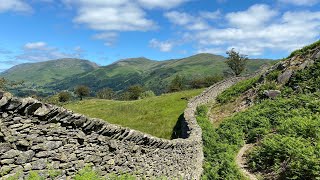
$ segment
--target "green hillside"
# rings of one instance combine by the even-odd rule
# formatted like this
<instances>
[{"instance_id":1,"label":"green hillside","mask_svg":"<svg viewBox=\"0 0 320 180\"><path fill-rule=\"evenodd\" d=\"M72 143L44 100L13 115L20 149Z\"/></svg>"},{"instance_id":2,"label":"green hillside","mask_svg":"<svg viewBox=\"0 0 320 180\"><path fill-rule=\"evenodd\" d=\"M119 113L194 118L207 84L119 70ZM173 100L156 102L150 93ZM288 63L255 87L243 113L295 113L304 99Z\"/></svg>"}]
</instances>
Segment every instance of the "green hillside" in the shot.
<instances>
[{"instance_id":1,"label":"green hillside","mask_svg":"<svg viewBox=\"0 0 320 180\"><path fill-rule=\"evenodd\" d=\"M218 96L216 103L208 105L211 116L207 118L208 108L204 106L198 108L198 121L203 130L204 149L205 161L203 179L246 179L240 169L244 169L238 163L238 156L239 150L245 147L253 147L246 151L244 156L246 163L246 171L260 179L306 179L315 180L320 178L320 78L320 41L315 43L291 54L288 58L281 61L260 77L256 77L239 83L228 89Z\"/></svg>"},{"instance_id":2,"label":"green hillside","mask_svg":"<svg viewBox=\"0 0 320 180\"><path fill-rule=\"evenodd\" d=\"M157 94L165 93L171 80L178 74L190 80L197 77L206 77L216 75L223 76L223 72L229 69L224 62L226 59L222 56L210 54L199 54L187 58L162 61L156 61L143 58L134 58L121 60L107 66L97 67L97 65L88 61L73 59L66 59L49 61L45 62L19 65L11 68L0 75L10 80L17 81L23 80L25 83L20 87L15 87L14 92L18 95L30 95L34 94L43 95L47 95L64 90L71 90L78 85L85 85L90 87L94 93L101 89L109 87L116 91L120 91L125 89L131 85L139 84L143 86L147 89L153 90ZM247 73L251 73L255 71L264 64L270 64L274 62L270 60L249 60Z\"/></svg>"},{"instance_id":3,"label":"green hillside","mask_svg":"<svg viewBox=\"0 0 320 180\"><path fill-rule=\"evenodd\" d=\"M23 91L47 91L46 87L45 87L48 83L60 81L65 78L69 77L94 70L99 66L87 60L75 59L59 59L57 60L53 60L44 62L34 63L27 63L18 65L0 74L3 77L11 81L24 81L23 85L19 87L15 87L16 90Z\"/></svg>"},{"instance_id":4,"label":"green hillside","mask_svg":"<svg viewBox=\"0 0 320 180\"><path fill-rule=\"evenodd\" d=\"M143 85L146 89L150 89L159 94L165 92L170 81L177 75L181 75L187 78L199 77L217 75L223 75L223 71L228 69L227 65L224 63L225 59L224 57L210 54L200 54L186 58L162 61L155 61L144 58L137 58L122 60L105 67L101 67L88 73L84 73L78 76L67 78L60 82L50 84L51 89L55 88L60 90L65 89L71 89L80 83L88 86L95 91L108 86L116 91L122 90L131 85L138 84ZM248 65L248 73L252 73L264 64L270 64L274 61L266 60L249 60Z\"/></svg>"},{"instance_id":5,"label":"green hillside","mask_svg":"<svg viewBox=\"0 0 320 180\"><path fill-rule=\"evenodd\" d=\"M81 101L67 104L65 107L79 113L92 117L103 119L111 123L117 124L144 132L162 138L171 139L169 138L177 136L179 127L174 127L180 123L178 121L187 105L187 99L195 96L201 93L204 89L198 89L196 90L192 90L175 93L172 93L135 101L117 101L94 99Z\"/></svg>"}]
</instances>

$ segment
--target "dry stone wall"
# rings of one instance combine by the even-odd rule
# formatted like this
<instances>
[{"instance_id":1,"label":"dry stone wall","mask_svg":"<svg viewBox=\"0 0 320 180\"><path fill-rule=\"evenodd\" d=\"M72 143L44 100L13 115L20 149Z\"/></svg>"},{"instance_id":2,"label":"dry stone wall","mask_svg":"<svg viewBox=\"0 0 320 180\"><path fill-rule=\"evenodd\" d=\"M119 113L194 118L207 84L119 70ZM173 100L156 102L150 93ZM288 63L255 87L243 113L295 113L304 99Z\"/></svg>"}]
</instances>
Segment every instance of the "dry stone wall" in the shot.
<instances>
[{"instance_id":1,"label":"dry stone wall","mask_svg":"<svg viewBox=\"0 0 320 180\"><path fill-rule=\"evenodd\" d=\"M190 100L184 114L185 119L182 125L182 138L171 140L162 139L130 129L111 124L99 119L89 118L57 106L42 103L34 99L30 98L21 99L13 97L8 93L0 92L0 176L4 179L14 174L18 173L24 178L30 170L35 170L45 177L49 177L49 170L58 170L61 174L55 179L67 179L75 175L75 173L88 164L92 166L103 174L110 173L130 173L134 174L138 177L150 179L154 177L167 177L170 179L180 178L185 179L200 179L202 171L203 152L202 149L202 134L201 129L198 125L196 119L195 114L197 106L208 103L224 90L239 81L245 79L245 77L236 77L218 83L210 87L200 95Z\"/></svg>"}]
</instances>

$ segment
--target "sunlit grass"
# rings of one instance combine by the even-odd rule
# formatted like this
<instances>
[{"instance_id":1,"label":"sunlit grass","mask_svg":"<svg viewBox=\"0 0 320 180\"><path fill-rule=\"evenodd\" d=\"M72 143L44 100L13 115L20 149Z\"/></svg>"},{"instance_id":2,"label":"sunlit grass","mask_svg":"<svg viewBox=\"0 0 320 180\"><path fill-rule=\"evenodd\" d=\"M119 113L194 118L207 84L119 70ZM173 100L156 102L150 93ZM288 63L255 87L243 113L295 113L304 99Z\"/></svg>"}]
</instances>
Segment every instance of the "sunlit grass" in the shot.
<instances>
[{"instance_id":1,"label":"sunlit grass","mask_svg":"<svg viewBox=\"0 0 320 180\"><path fill-rule=\"evenodd\" d=\"M186 100L199 94L204 90L202 89L198 89L196 90L192 90L168 94L135 101L118 101L95 99L86 100L72 103L65 105L65 107L74 111L91 117L103 119L111 123L117 124L137 130L162 138L170 139L174 128L177 123L179 116L182 115L188 101Z\"/></svg>"}]
</instances>

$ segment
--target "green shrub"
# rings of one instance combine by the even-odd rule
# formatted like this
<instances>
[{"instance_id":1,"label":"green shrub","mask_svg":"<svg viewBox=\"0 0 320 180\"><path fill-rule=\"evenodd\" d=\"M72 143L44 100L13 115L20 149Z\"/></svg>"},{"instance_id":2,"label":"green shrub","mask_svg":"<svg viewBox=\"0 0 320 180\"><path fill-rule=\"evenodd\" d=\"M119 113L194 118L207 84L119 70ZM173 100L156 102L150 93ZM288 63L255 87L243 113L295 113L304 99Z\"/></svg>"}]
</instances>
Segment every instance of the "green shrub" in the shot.
<instances>
[{"instance_id":1,"label":"green shrub","mask_svg":"<svg viewBox=\"0 0 320 180\"><path fill-rule=\"evenodd\" d=\"M45 180L45 178L40 176L38 173L39 172L31 171L30 170L27 180Z\"/></svg>"},{"instance_id":2,"label":"green shrub","mask_svg":"<svg viewBox=\"0 0 320 180\"><path fill-rule=\"evenodd\" d=\"M107 175L107 176L106 180L136 180L137 178L129 174L115 175L117 174L111 174Z\"/></svg>"},{"instance_id":3,"label":"green shrub","mask_svg":"<svg viewBox=\"0 0 320 180\"><path fill-rule=\"evenodd\" d=\"M149 90L147 91L146 91L142 93L141 94L139 98L142 99L149 98L150 97L154 97L155 95L155 93L153 91Z\"/></svg>"},{"instance_id":4,"label":"green shrub","mask_svg":"<svg viewBox=\"0 0 320 180\"><path fill-rule=\"evenodd\" d=\"M260 145L253 149L249 155L249 165L252 169L256 171L273 172L278 179L315 179L320 178L320 171L319 156L317 157L315 153L315 148L310 141L300 137L293 137L274 134L268 136L262 141Z\"/></svg>"},{"instance_id":5,"label":"green shrub","mask_svg":"<svg viewBox=\"0 0 320 180\"><path fill-rule=\"evenodd\" d=\"M259 78L260 77L255 77L247 80L241 81L226 90L219 95L217 97L217 101L220 103L224 103L231 102L233 101L243 93L251 88L255 85Z\"/></svg>"},{"instance_id":6,"label":"green shrub","mask_svg":"<svg viewBox=\"0 0 320 180\"><path fill-rule=\"evenodd\" d=\"M97 98L102 99L109 99L109 100L113 99L115 95L114 91L110 88L105 88L97 92Z\"/></svg>"},{"instance_id":7,"label":"green shrub","mask_svg":"<svg viewBox=\"0 0 320 180\"><path fill-rule=\"evenodd\" d=\"M203 179L241 179L241 175L236 167L234 159L237 153L245 141L249 143L258 143L257 147L250 153L248 158L251 168L256 171L275 174L280 179L315 179L320 178L320 147L319 143L320 129L320 101L319 95L315 94L299 95L292 95L288 98L280 97L275 100L264 100L245 111L236 114L232 117L225 119L216 130L206 117L206 111L201 107L198 108L197 119L199 124L203 131L204 154L205 158Z\"/></svg>"},{"instance_id":8,"label":"green shrub","mask_svg":"<svg viewBox=\"0 0 320 180\"><path fill-rule=\"evenodd\" d=\"M310 93L319 92L320 90L320 60L317 60L314 64L306 69L298 71L298 72L294 74L289 83L289 87L293 88L294 89L299 93Z\"/></svg>"},{"instance_id":9,"label":"green shrub","mask_svg":"<svg viewBox=\"0 0 320 180\"><path fill-rule=\"evenodd\" d=\"M72 97L70 93L68 92L65 91L61 92L58 94L59 102L65 102L70 101L71 97Z\"/></svg>"},{"instance_id":10,"label":"green shrub","mask_svg":"<svg viewBox=\"0 0 320 180\"><path fill-rule=\"evenodd\" d=\"M206 180L217 179L244 179L244 178L239 171L234 161L234 157L236 152L236 147L220 141L221 138L219 132L214 129L207 117L208 108L205 106L199 106L197 109L197 119L198 123L202 129L203 149L205 158L203 167L204 171L202 175L202 179Z\"/></svg>"},{"instance_id":11,"label":"green shrub","mask_svg":"<svg viewBox=\"0 0 320 180\"><path fill-rule=\"evenodd\" d=\"M103 178L99 175L97 171L93 170L90 166L87 166L85 167L76 174L74 178L76 180L103 180Z\"/></svg>"}]
</instances>

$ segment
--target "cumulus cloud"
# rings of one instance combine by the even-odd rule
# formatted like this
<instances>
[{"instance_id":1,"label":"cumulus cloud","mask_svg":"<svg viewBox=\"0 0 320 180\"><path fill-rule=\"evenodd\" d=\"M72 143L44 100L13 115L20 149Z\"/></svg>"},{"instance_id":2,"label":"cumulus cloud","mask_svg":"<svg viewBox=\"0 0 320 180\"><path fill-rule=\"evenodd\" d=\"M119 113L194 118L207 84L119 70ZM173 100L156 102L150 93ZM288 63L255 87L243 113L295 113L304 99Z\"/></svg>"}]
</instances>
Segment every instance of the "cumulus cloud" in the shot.
<instances>
[{"instance_id":1,"label":"cumulus cloud","mask_svg":"<svg viewBox=\"0 0 320 180\"><path fill-rule=\"evenodd\" d=\"M105 33L100 33L93 36L93 39L102 40L106 43L103 43L107 46L112 46L115 42L118 36L118 34L114 32L103 32Z\"/></svg>"},{"instance_id":2,"label":"cumulus cloud","mask_svg":"<svg viewBox=\"0 0 320 180\"><path fill-rule=\"evenodd\" d=\"M31 43L27 43L24 45L24 49L29 50L45 50L47 48L47 44L44 42L29 42Z\"/></svg>"},{"instance_id":3,"label":"cumulus cloud","mask_svg":"<svg viewBox=\"0 0 320 180\"><path fill-rule=\"evenodd\" d=\"M201 30L208 29L209 27L209 26L202 18L191 15L187 13L175 11L171 11L164 14L164 15L168 20L174 24L183 26L188 29L191 30Z\"/></svg>"},{"instance_id":4,"label":"cumulus cloud","mask_svg":"<svg viewBox=\"0 0 320 180\"><path fill-rule=\"evenodd\" d=\"M236 27L245 28L259 28L259 26L263 26L268 22L274 17L277 15L277 11L273 10L272 9L272 8L267 5L263 4L257 4L252 6L248 9L249 10L238 12L233 12L226 15L226 17L229 22L232 25Z\"/></svg>"},{"instance_id":5,"label":"cumulus cloud","mask_svg":"<svg viewBox=\"0 0 320 180\"><path fill-rule=\"evenodd\" d=\"M178 6L190 0L137 0L137 1L142 7L151 8L159 8L170 9Z\"/></svg>"},{"instance_id":6,"label":"cumulus cloud","mask_svg":"<svg viewBox=\"0 0 320 180\"><path fill-rule=\"evenodd\" d=\"M281 3L291 4L295 5L302 6L309 6L316 5L314 4L320 3L320 0L277 0Z\"/></svg>"},{"instance_id":7,"label":"cumulus cloud","mask_svg":"<svg viewBox=\"0 0 320 180\"><path fill-rule=\"evenodd\" d=\"M143 31L151 29L155 27L155 23L151 20L145 18L145 13L139 8L133 4L129 3L114 6L108 5L98 7L93 5L89 3L89 4L80 7L78 15L74 20L74 22L82 24L86 24L90 28L95 30L106 31Z\"/></svg>"},{"instance_id":8,"label":"cumulus cloud","mask_svg":"<svg viewBox=\"0 0 320 180\"><path fill-rule=\"evenodd\" d=\"M215 20L221 18L221 14L222 14L220 10L217 10L212 12L206 11L204 11L200 12L200 17L211 20Z\"/></svg>"},{"instance_id":9,"label":"cumulus cloud","mask_svg":"<svg viewBox=\"0 0 320 180\"><path fill-rule=\"evenodd\" d=\"M157 40L158 39L152 39L149 43L150 47L157 49L158 49L162 52L169 52L173 49L174 45L174 43L173 42L165 41L162 42Z\"/></svg>"},{"instance_id":10,"label":"cumulus cloud","mask_svg":"<svg viewBox=\"0 0 320 180\"><path fill-rule=\"evenodd\" d=\"M158 27L157 23L151 19L147 17L148 10L156 8L157 9L170 9L178 6L190 0L165 0L167 1L159 0L107 0L62 0L67 7L75 9L77 11L77 15L72 21L77 24L82 24L93 30L99 31L98 33L92 37L95 39L104 40L107 46L113 45L117 38L117 33L127 31L148 31L157 29Z\"/></svg>"},{"instance_id":11,"label":"cumulus cloud","mask_svg":"<svg viewBox=\"0 0 320 180\"><path fill-rule=\"evenodd\" d=\"M197 50L197 53L205 53L218 54L222 54L226 52L226 51L225 49L216 47L217 48L213 47L214 48L207 47L209 48L201 48Z\"/></svg>"},{"instance_id":12,"label":"cumulus cloud","mask_svg":"<svg viewBox=\"0 0 320 180\"><path fill-rule=\"evenodd\" d=\"M39 62L49 60L64 58L81 58L83 55L84 51L79 45L68 52L64 52L57 48L49 46L47 43L43 42L28 42L30 43L26 43L23 47L23 52L15 57L15 60L20 61Z\"/></svg>"},{"instance_id":13,"label":"cumulus cloud","mask_svg":"<svg viewBox=\"0 0 320 180\"><path fill-rule=\"evenodd\" d=\"M273 10L270 6L262 4L258 4L250 7L247 10L239 12L233 12L223 15L228 25L224 27L211 27L207 29L197 30L191 30L187 28L192 20L189 20L197 18L189 14L185 13L180 18L170 18L173 24L181 26L185 31L183 38L188 36L192 42L196 42L198 48L198 52L209 52L224 53L227 49L235 48L242 53L247 54L250 56L257 56L261 55L266 51L289 52L319 39L320 33L320 11L296 11L278 12ZM199 15L198 17L204 22L210 22L210 19L206 20Z\"/></svg>"},{"instance_id":14,"label":"cumulus cloud","mask_svg":"<svg viewBox=\"0 0 320 180\"><path fill-rule=\"evenodd\" d=\"M20 12L27 13L32 12L32 10L31 6L24 1L22 0L0 0L0 13L5 12L11 11L16 12Z\"/></svg>"},{"instance_id":15,"label":"cumulus cloud","mask_svg":"<svg viewBox=\"0 0 320 180\"><path fill-rule=\"evenodd\" d=\"M115 1L109 0L104 1L96 0L64 0L64 3L68 5L76 8L78 13L74 20L75 23L87 25L90 29L101 31L143 31L152 30L158 27L153 20L147 18L146 15L145 9L160 8L169 9L180 5L189 0L165 0L167 1L159 0L119 0Z\"/></svg>"}]
</instances>

